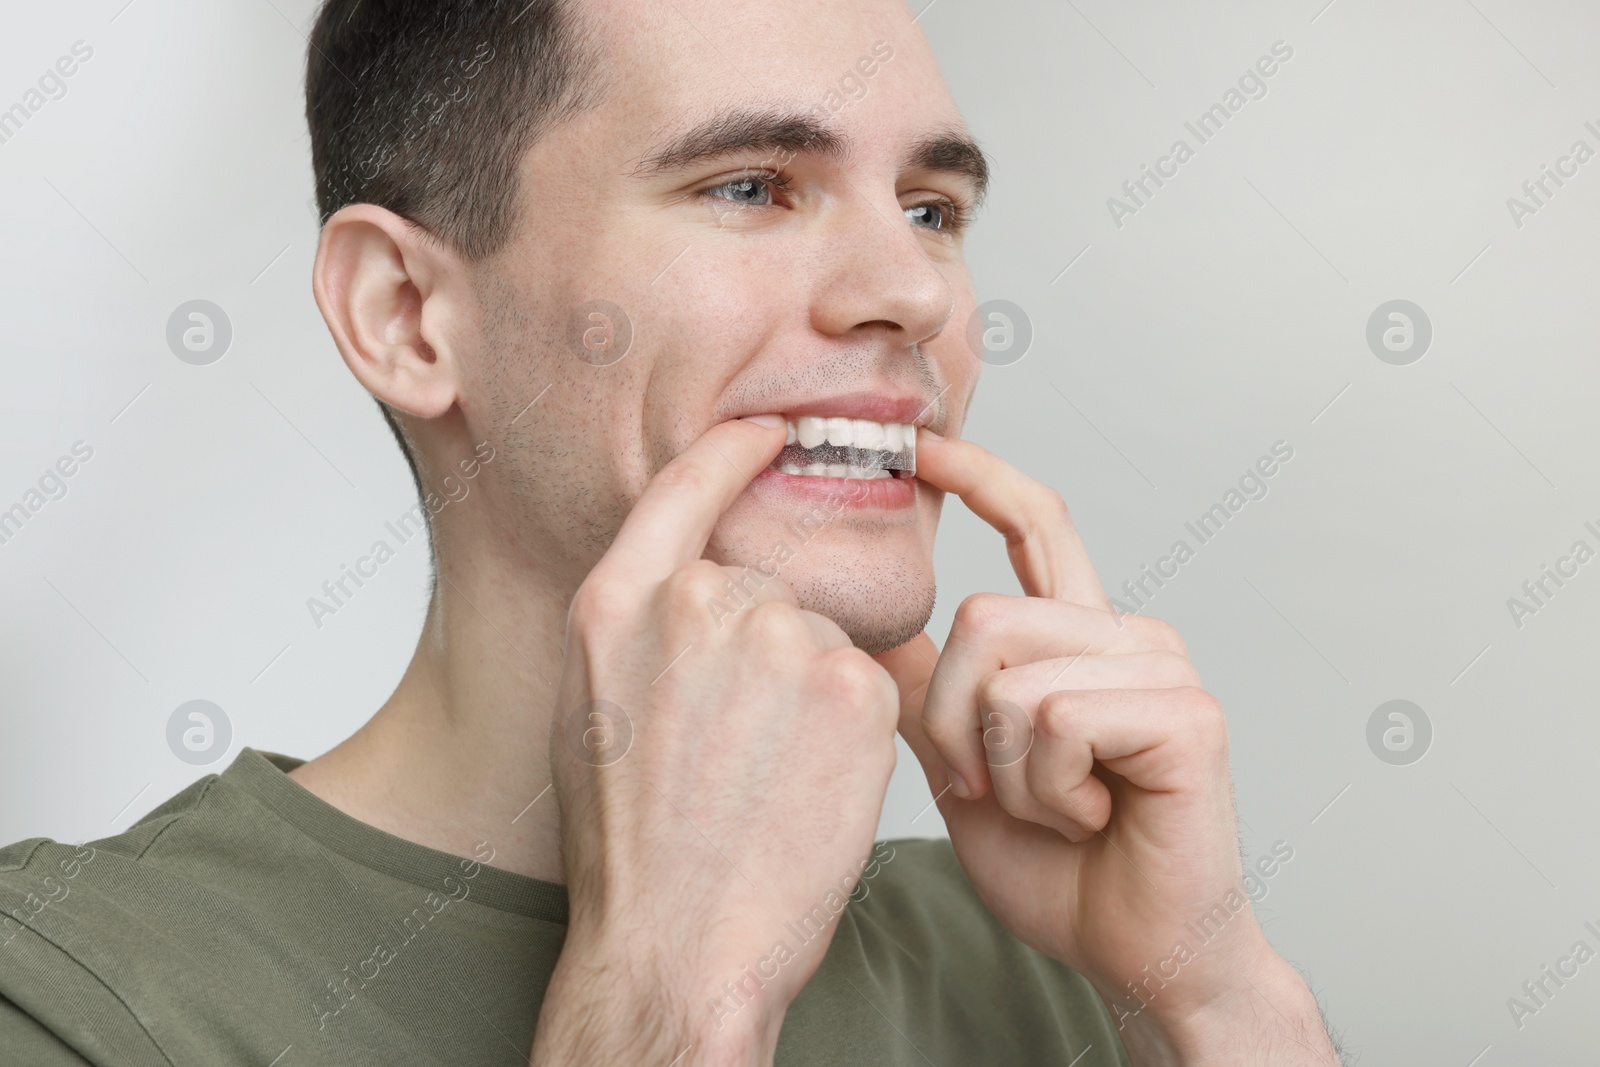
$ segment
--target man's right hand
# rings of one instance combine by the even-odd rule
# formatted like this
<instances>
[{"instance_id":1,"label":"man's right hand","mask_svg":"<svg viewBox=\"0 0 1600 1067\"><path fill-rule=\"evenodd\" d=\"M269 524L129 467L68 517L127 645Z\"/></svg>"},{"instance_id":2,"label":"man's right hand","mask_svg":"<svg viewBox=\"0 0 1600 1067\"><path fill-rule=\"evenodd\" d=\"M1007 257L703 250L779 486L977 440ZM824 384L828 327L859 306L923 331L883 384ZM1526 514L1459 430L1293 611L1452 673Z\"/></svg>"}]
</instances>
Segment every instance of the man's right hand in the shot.
<instances>
[{"instance_id":1,"label":"man's right hand","mask_svg":"<svg viewBox=\"0 0 1600 1067\"><path fill-rule=\"evenodd\" d=\"M763 417L714 426L654 478L571 603L550 751L570 903L568 935L541 1008L532 1064L770 1064L786 1007L815 971L835 929L830 894L848 895L867 860L895 759L898 692L892 679L831 620L800 608L785 583L701 558L718 519L785 443L782 420ZM730 596L729 581L744 583L742 599Z\"/></svg>"}]
</instances>

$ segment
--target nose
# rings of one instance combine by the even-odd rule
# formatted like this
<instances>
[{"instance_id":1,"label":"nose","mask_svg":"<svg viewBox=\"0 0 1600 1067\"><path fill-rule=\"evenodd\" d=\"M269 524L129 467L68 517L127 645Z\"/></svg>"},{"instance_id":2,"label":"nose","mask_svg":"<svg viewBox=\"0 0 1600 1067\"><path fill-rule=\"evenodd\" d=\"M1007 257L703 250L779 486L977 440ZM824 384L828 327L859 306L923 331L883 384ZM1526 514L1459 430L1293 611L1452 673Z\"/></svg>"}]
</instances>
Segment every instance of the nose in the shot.
<instances>
[{"instance_id":1,"label":"nose","mask_svg":"<svg viewBox=\"0 0 1600 1067\"><path fill-rule=\"evenodd\" d=\"M898 204L892 199L882 205L856 193L840 203L828 231L821 257L822 269L811 310L813 327L826 335L844 337L881 328L893 335L906 347L927 341L946 327L955 305L955 293L941 268L929 257Z\"/></svg>"}]
</instances>

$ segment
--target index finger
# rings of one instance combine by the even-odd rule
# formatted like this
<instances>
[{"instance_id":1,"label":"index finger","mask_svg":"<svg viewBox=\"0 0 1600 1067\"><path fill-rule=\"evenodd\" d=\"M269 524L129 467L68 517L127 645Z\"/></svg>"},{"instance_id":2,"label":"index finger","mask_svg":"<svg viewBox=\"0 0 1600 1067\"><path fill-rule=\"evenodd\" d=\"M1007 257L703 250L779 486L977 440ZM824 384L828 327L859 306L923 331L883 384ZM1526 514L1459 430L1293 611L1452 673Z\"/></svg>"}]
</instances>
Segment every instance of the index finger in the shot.
<instances>
[{"instance_id":1,"label":"index finger","mask_svg":"<svg viewBox=\"0 0 1600 1067\"><path fill-rule=\"evenodd\" d=\"M1060 494L978 445L953 438L944 438L923 428L917 444L916 477L961 498L968 508L1003 535L1014 571L1028 596L1065 600L1108 611L1111 606Z\"/></svg>"},{"instance_id":2,"label":"index finger","mask_svg":"<svg viewBox=\"0 0 1600 1067\"><path fill-rule=\"evenodd\" d=\"M653 583L663 581L684 564L702 557L714 526L751 481L772 461L785 444L785 434L782 416L762 415L727 421L712 427L654 476L623 523L610 549L594 570L612 571L628 580Z\"/></svg>"}]
</instances>

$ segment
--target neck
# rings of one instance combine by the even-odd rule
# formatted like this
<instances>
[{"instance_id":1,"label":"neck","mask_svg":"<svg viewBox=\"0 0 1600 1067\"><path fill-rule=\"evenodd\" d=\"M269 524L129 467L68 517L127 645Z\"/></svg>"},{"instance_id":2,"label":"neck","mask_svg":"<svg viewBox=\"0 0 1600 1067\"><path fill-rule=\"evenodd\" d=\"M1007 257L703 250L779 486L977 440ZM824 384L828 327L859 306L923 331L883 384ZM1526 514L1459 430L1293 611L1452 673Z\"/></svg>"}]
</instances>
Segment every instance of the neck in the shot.
<instances>
[{"instance_id":1,"label":"neck","mask_svg":"<svg viewBox=\"0 0 1600 1067\"><path fill-rule=\"evenodd\" d=\"M536 574L525 559L503 560L488 552L446 553L440 546L438 582L414 656L394 693L376 714L350 738L291 773L299 784L352 817L408 840L460 856L472 856L483 841L494 850L491 865L548 881L563 883L559 812L551 786L547 738L563 654L564 623L571 592L539 581L510 581L507 576Z\"/></svg>"}]
</instances>

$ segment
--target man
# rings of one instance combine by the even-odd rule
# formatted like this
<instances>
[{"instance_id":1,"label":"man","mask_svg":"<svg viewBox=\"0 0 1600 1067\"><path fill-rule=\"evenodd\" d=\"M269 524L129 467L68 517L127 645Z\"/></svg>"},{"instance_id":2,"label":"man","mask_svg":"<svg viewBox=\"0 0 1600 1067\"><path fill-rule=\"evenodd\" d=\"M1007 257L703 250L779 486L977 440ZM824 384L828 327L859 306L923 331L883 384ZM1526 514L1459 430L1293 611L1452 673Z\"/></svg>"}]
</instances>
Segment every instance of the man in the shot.
<instances>
[{"instance_id":1,"label":"man","mask_svg":"<svg viewBox=\"0 0 1600 1067\"><path fill-rule=\"evenodd\" d=\"M1058 496L958 435L981 368L964 334L975 307L960 244L988 174L907 11L895 0L729 6L705 2L328 0L310 42L307 105L324 227L313 280L317 300L346 364L392 420L429 507L438 578L416 655L391 698L356 735L309 763L248 750L117 837L76 848L34 838L0 852L0 888L11 905L0 947L0 1045L10 1063L119 1064L1335 1064L1308 988L1268 945L1243 896L1223 720L1169 626L1112 611ZM942 652L922 630L933 607L932 541L943 492L955 493L1002 534L1026 596L981 595L963 602ZM923 764L952 841L872 844L900 732Z\"/></svg>"}]
</instances>

